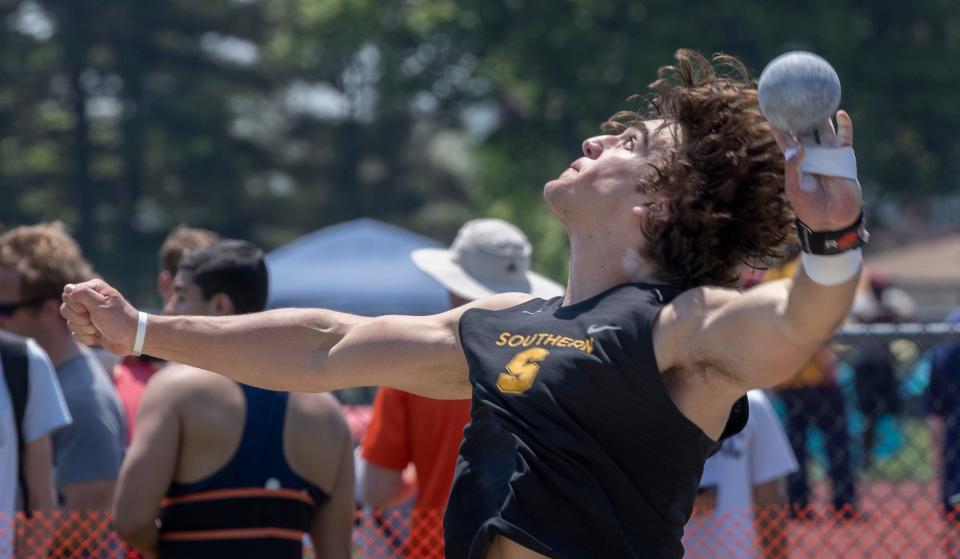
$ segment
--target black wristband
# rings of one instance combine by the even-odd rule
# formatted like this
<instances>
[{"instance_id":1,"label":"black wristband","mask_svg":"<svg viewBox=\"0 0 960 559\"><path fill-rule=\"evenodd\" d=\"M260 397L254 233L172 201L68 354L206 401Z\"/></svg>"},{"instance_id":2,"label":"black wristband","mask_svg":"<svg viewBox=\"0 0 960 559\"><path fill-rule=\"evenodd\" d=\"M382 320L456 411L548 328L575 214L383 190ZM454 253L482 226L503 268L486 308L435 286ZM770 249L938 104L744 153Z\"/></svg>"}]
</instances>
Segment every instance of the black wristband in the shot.
<instances>
[{"instance_id":1,"label":"black wristband","mask_svg":"<svg viewBox=\"0 0 960 559\"><path fill-rule=\"evenodd\" d=\"M869 234L865 228L863 212L861 212L856 221L844 229L833 231L813 231L798 218L796 224L800 246L802 251L812 254L823 255L833 255L856 249L866 244L869 240Z\"/></svg>"}]
</instances>

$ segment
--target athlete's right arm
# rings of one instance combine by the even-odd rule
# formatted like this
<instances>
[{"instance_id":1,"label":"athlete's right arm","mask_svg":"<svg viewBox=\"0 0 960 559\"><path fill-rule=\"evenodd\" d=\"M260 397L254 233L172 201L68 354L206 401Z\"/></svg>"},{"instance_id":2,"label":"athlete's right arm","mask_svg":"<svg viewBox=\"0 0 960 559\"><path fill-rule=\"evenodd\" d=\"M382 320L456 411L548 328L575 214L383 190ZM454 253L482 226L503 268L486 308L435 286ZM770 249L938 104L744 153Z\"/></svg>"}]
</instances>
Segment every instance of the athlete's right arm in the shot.
<instances>
[{"instance_id":1,"label":"athlete's right arm","mask_svg":"<svg viewBox=\"0 0 960 559\"><path fill-rule=\"evenodd\" d=\"M470 394L467 367L458 335L458 322L464 311L473 307L499 309L516 305L530 296L521 294L501 294L433 316L389 316L369 318L319 309L282 309L251 314L222 317L181 316L150 316L142 353L219 373L242 383L275 390L319 392L358 386L388 386L435 398L467 398ZM99 344L113 353L124 355L132 352L136 335L138 312L113 288L100 279L65 288L61 312L77 340L88 345Z\"/></svg>"}]
</instances>

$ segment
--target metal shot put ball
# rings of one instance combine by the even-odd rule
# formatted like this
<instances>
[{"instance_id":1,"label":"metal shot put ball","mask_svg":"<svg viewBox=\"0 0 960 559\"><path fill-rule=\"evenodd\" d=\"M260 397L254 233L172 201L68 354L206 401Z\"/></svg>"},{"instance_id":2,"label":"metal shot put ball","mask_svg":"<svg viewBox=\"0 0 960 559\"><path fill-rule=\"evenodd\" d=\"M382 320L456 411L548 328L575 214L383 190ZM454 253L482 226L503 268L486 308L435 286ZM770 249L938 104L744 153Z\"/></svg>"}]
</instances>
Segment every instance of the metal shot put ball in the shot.
<instances>
[{"instance_id":1,"label":"metal shot put ball","mask_svg":"<svg viewBox=\"0 0 960 559\"><path fill-rule=\"evenodd\" d=\"M784 53L772 60L761 73L758 85L758 96L761 109L768 121L779 129L797 133L816 129L833 116L839 105L841 97L841 86L837 73L825 59L812 53L801 51Z\"/></svg>"}]
</instances>

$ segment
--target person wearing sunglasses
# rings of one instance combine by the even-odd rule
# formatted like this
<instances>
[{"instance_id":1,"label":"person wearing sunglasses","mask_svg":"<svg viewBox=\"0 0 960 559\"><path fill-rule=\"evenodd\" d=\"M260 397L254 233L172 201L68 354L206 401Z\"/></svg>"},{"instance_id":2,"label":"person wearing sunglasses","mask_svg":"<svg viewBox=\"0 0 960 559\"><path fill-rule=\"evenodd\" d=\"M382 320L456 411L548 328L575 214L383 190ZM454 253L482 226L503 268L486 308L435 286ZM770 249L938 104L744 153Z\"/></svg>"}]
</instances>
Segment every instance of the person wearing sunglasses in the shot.
<instances>
[{"instance_id":1,"label":"person wearing sunglasses","mask_svg":"<svg viewBox=\"0 0 960 559\"><path fill-rule=\"evenodd\" d=\"M75 341L58 311L60 292L66 284L93 278L95 274L75 242L57 222L13 228L0 237L0 328L36 341L49 356L56 371L73 423L52 434L56 487L61 505L70 510L106 510L110 507L126 440L124 420L120 404L109 377L93 354ZM77 534L73 541L98 541L89 534Z\"/></svg>"}]
</instances>

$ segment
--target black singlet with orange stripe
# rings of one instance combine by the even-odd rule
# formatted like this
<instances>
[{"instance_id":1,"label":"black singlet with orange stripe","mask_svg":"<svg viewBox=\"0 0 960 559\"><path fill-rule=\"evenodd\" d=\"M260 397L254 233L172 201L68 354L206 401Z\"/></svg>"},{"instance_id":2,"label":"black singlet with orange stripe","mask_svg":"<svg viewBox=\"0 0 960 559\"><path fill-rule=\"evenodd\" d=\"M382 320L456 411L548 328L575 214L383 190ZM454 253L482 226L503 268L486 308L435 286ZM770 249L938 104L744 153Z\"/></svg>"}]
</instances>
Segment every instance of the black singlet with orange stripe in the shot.
<instances>
[{"instance_id":1,"label":"black singlet with orange stripe","mask_svg":"<svg viewBox=\"0 0 960 559\"><path fill-rule=\"evenodd\" d=\"M283 453L283 435L288 394L241 385L246 401L246 418L241 441L236 453L226 465L214 474L195 483L185 484L173 483L163 501L160 516L159 559L181 559L205 557L301 559L303 535L309 532L316 508L326 503L330 497L322 490L292 471Z\"/></svg>"},{"instance_id":2,"label":"black singlet with orange stripe","mask_svg":"<svg viewBox=\"0 0 960 559\"><path fill-rule=\"evenodd\" d=\"M504 311L470 310L460 320L460 334L473 384L472 422L466 429L445 519L447 559L482 558L498 533L549 557L579 559L590 557L647 559L682 557L682 528L690 516L705 459L719 446L679 411L666 389L654 355L652 332L657 312L680 291L664 285L630 284L616 287L580 303L562 307L560 298L549 300L536 299ZM725 436L741 430L747 418L743 400L735 406Z\"/></svg>"}]
</instances>

